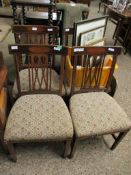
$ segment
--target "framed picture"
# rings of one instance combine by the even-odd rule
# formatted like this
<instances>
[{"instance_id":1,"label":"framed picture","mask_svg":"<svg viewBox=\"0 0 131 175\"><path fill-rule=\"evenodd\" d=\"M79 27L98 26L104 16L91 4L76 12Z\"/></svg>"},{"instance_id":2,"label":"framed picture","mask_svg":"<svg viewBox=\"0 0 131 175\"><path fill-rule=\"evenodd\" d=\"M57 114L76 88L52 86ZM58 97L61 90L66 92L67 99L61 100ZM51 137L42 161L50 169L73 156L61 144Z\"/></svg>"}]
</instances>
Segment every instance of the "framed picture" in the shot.
<instances>
[{"instance_id":1,"label":"framed picture","mask_svg":"<svg viewBox=\"0 0 131 175\"><path fill-rule=\"evenodd\" d=\"M96 42L102 39L103 39L105 30L104 26L102 27L100 27L86 32L80 33L79 42L79 44L80 46L91 45L91 44Z\"/></svg>"},{"instance_id":2,"label":"framed picture","mask_svg":"<svg viewBox=\"0 0 131 175\"><path fill-rule=\"evenodd\" d=\"M102 39L90 44L87 45L89 46L104 46L105 44L105 38Z\"/></svg>"},{"instance_id":3,"label":"framed picture","mask_svg":"<svg viewBox=\"0 0 131 175\"><path fill-rule=\"evenodd\" d=\"M121 12L123 12L125 9L128 2L128 0L119 0L118 6L117 9Z\"/></svg>"},{"instance_id":4,"label":"framed picture","mask_svg":"<svg viewBox=\"0 0 131 175\"><path fill-rule=\"evenodd\" d=\"M120 0L113 0L113 7L116 8L117 8Z\"/></svg>"},{"instance_id":5,"label":"framed picture","mask_svg":"<svg viewBox=\"0 0 131 175\"><path fill-rule=\"evenodd\" d=\"M100 28L103 28L104 29L103 36L104 37L106 29L107 24L108 16L104 16L102 17L96 18L88 20L84 20L76 23L74 23L74 30L73 41L73 45L76 46L80 45L80 35L81 35L86 32L86 33L88 32L92 32L92 34L89 35L93 35L93 30L97 30L98 28L98 32Z\"/></svg>"}]
</instances>

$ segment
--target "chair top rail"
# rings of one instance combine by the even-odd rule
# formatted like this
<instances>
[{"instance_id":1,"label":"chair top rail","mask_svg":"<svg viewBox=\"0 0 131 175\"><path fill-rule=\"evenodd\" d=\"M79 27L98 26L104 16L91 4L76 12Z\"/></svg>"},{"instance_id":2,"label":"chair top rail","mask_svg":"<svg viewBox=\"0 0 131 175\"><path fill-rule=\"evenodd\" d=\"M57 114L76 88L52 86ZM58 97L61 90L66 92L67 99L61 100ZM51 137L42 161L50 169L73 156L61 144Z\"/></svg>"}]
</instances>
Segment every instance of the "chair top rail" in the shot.
<instances>
[{"instance_id":1,"label":"chair top rail","mask_svg":"<svg viewBox=\"0 0 131 175\"><path fill-rule=\"evenodd\" d=\"M58 34L59 32L59 27L57 26L50 26L36 25L13 25L12 28L12 33L29 33L31 34L38 33L36 34L41 33L39 34L44 33L42 34L46 33L53 34Z\"/></svg>"},{"instance_id":2,"label":"chair top rail","mask_svg":"<svg viewBox=\"0 0 131 175\"><path fill-rule=\"evenodd\" d=\"M118 46L102 46L104 47L100 46L96 46L98 47L94 46L83 47L81 46L75 46L77 47L73 47L72 54L72 55L76 56L74 55L82 55L86 54L95 56L96 54L96 56L99 55L119 55L121 53L122 47Z\"/></svg>"},{"instance_id":3,"label":"chair top rail","mask_svg":"<svg viewBox=\"0 0 131 175\"><path fill-rule=\"evenodd\" d=\"M55 45L47 46L49 45L44 45L26 44L27 45L23 44L16 44L12 45L9 45L9 53L12 54L43 54L41 53L46 54L53 54L62 55L66 55L71 53L71 48L64 46Z\"/></svg>"}]
</instances>

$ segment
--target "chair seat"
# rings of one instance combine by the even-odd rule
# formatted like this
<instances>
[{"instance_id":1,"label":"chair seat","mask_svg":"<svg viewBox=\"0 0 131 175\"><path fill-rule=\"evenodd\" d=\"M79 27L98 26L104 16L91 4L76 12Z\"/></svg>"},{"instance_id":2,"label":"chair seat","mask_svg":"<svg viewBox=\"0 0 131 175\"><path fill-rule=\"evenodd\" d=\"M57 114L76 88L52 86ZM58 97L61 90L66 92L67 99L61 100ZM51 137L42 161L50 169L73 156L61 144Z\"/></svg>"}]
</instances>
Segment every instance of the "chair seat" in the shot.
<instances>
[{"instance_id":1,"label":"chair seat","mask_svg":"<svg viewBox=\"0 0 131 175\"><path fill-rule=\"evenodd\" d=\"M22 70L21 70L19 74L20 78L21 86L21 90L22 92L30 90L29 89L29 74L28 69L24 69ZM51 82L52 82L51 85L51 90L55 90L55 91L59 89L59 78L60 78L56 71L52 69L51 73L52 75L50 76L52 77ZM18 93L16 82L16 79L13 87L13 90L12 94L14 98L16 98ZM41 81L42 76L42 72L40 68L38 71L38 76L40 79ZM36 83L35 85L36 89L40 87L39 86L38 80L37 78ZM62 95L65 95L65 89L63 85L62 91ZM43 79L43 81L42 88L45 89L45 83ZM50 75L50 71L48 71L48 75L49 73ZM34 77L36 76L34 71ZM50 81L47 82L50 83ZM46 75L46 70L45 73ZM50 77L49 75L48 76Z\"/></svg>"},{"instance_id":2,"label":"chair seat","mask_svg":"<svg viewBox=\"0 0 131 175\"><path fill-rule=\"evenodd\" d=\"M108 134L127 130L131 128L131 122L124 111L117 103L114 99L107 94L103 92L95 92L91 93L87 93L77 94L73 96L72 97L70 103L70 109L75 131L77 137L87 137L91 136Z\"/></svg>"},{"instance_id":3,"label":"chair seat","mask_svg":"<svg viewBox=\"0 0 131 175\"><path fill-rule=\"evenodd\" d=\"M60 96L56 95L46 94L37 94L33 95L26 95L19 98L14 105L9 115L7 123L5 130L5 134L4 137L5 141L11 141L16 143L20 141L31 141L48 140L46 141L54 140L59 139L57 140L71 139L73 135L73 130L72 121L68 110L63 100Z\"/></svg>"}]
</instances>

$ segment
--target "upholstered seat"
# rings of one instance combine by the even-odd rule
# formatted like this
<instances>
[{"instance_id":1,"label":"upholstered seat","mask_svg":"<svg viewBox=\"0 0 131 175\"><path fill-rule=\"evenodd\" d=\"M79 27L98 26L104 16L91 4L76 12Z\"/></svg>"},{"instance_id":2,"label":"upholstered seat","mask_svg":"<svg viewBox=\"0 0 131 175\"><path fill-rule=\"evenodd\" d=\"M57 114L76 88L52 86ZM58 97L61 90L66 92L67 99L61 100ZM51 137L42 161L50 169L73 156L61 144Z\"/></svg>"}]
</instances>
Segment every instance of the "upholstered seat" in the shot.
<instances>
[{"instance_id":1,"label":"upholstered seat","mask_svg":"<svg viewBox=\"0 0 131 175\"><path fill-rule=\"evenodd\" d=\"M107 94L103 92L94 92L92 93L85 93L79 94L72 96L70 103L70 106L71 114L75 130L75 133L77 137L85 137L99 135L108 134L116 132L123 131L127 130L131 128L131 122L124 111L117 103L114 99Z\"/></svg>"},{"instance_id":2,"label":"upholstered seat","mask_svg":"<svg viewBox=\"0 0 131 175\"><path fill-rule=\"evenodd\" d=\"M24 69L22 70L21 70L19 74L20 78L21 86L21 90L22 92L30 90L29 89L29 74L28 69ZM58 90L59 88L59 80L60 82L59 76L56 71L52 69L51 74L52 74L51 87L52 90ZM16 80L13 87L13 97L16 98L18 93L16 82ZM39 80L41 80L43 72L42 73L41 69L38 69L38 74ZM66 94L65 93L65 90L63 85L62 91L62 95ZM37 80L36 78L36 88L38 85L38 89L39 87L38 78ZM45 84L43 80L42 88L44 89L45 88ZM48 71L48 74L50 74L50 71ZM34 77L36 76L34 71ZM46 76L46 71L44 73ZM48 83L50 82L49 80ZM49 78L49 75L48 76Z\"/></svg>"},{"instance_id":3,"label":"upholstered seat","mask_svg":"<svg viewBox=\"0 0 131 175\"><path fill-rule=\"evenodd\" d=\"M46 94L37 94L35 95L28 95L20 97L16 102L13 107L8 118L8 119L5 131L4 139L7 141L19 142L23 141L44 140L57 140L71 139L73 135L73 128L71 118L68 110L63 100L60 96L56 95Z\"/></svg>"}]
</instances>

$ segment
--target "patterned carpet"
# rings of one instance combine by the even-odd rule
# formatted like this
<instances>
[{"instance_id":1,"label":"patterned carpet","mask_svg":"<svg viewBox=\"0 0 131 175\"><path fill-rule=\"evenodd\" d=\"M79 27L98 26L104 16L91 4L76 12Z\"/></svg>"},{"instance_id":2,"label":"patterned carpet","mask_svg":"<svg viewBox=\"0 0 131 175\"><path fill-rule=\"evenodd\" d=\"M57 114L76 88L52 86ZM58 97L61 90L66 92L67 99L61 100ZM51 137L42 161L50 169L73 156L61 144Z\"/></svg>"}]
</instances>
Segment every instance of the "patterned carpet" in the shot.
<instances>
[{"instance_id":1,"label":"patterned carpet","mask_svg":"<svg viewBox=\"0 0 131 175\"><path fill-rule=\"evenodd\" d=\"M30 144L20 144L16 145L17 157L17 163L10 162L5 154L0 147L0 175L62 175L122 175L131 175L131 133L130 131L124 139L114 151L110 151L104 143L103 138L99 137L92 138L79 142L76 155L73 159L65 159L61 158L60 154L62 153L63 145L62 143L56 143ZM118 59L119 70L115 73L118 83L118 88L116 93L115 98L118 102L125 110L131 119L131 61L131 57L128 52L125 56L122 52ZM14 76L13 62L11 56L9 56L7 48L8 43L14 42L11 32L8 37L3 44L0 45L1 49L4 53L5 61L9 68L9 76L11 80ZM106 37L107 44L113 44L112 38L115 27L109 20L107 28ZM98 14L98 0L94 0L91 5L89 18L96 17L99 15L102 15L102 13ZM11 20L6 20L0 19L0 24L2 22L11 24ZM109 135L105 137L109 144L112 140Z\"/></svg>"}]
</instances>

